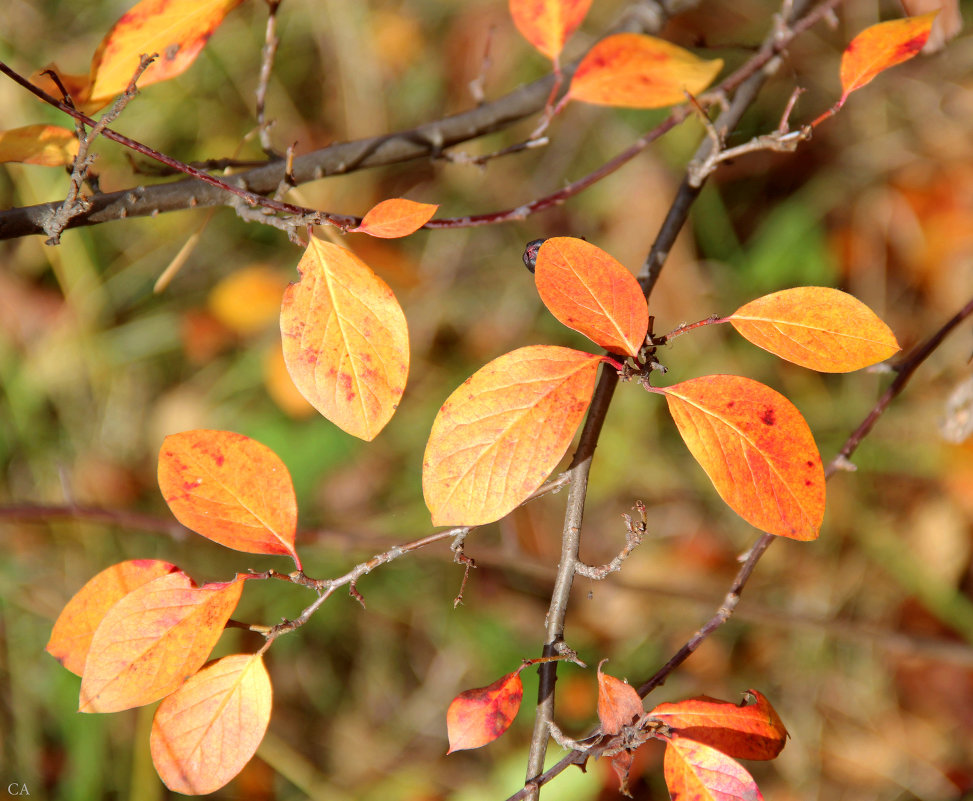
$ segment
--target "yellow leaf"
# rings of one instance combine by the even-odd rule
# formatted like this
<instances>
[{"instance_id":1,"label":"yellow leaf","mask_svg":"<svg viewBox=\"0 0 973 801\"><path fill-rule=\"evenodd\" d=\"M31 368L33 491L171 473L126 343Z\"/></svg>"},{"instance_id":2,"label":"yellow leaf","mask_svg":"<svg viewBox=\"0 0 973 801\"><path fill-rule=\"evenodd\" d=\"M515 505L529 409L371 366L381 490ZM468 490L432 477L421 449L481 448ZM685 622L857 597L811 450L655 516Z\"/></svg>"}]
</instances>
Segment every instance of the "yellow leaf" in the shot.
<instances>
[{"instance_id":1,"label":"yellow leaf","mask_svg":"<svg viewBox=\"0 0 973 801\"><path fill-rule=\"evenodd\" d=\"M78 151L78 142L74 131L58 126L38 124L8 130L0 132L0 163L22 163L46 166L71 166Z\"/></svg>"}]
</instances>

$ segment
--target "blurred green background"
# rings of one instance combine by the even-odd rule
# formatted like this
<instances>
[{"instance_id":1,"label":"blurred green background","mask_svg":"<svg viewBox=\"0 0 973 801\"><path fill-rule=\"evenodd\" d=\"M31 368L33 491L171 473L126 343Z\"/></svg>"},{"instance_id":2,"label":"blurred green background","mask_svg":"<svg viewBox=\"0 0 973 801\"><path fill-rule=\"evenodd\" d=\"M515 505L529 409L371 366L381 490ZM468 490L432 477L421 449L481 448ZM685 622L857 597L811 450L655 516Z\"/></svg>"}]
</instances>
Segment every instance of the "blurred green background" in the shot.
<instances>
[{"instance_id":1,"label":"blurred green background","mask_svg":"<svg viewBox=\"0 0 973 801\"><path fill-rule=\"evenodd\" d=\"M390 243L352 234L343 240L392 286L409 319L412 353L409 388L393 421L373 443L360 443L302 407L281 367L276 321L280 292L296 275L300 251L277 229L243 222L230 210L181 212L66 232L58 248L35 237L0 243L0 677L0 787L26 784L33 799L164 798L147 753L151 708L105 716L77 714L78 680L43 652L53 621L67 600L97 571L128 558L173 561L200 582L287 564L229 551L193 535L176 535L154 479L157 452L165 434L203 427L236 430L273 447L294 475L301 512L299 547L309 575L335 578L374 553L433 531L421 495L420 464L431 421L451 390L487 360L533 342L589 347L545 312L520 259L525 242L546 235L585 236L637 272L703 129L691 120L620 171L563 206L513 225L421 233ZM855 456L858 471L834 477L822 536L816 543L779 542L762 560L736 615L652 696L656 702L703 694L735 700L750 686L769 696L793 736L779 760L749 765L767 799L880 800L973 798L973 444L946 442L938 432L948 396L971 377L969 322L929 360ZM378 569L359 583L368 611L340 592L303 629L276 642L267 656L275 690L274 718L259 755L218 797L285 799L503 799L522 785L537 674L525 670L525 705L509 734L487 748L446 756L445 709L457 692L489 683L540 651L563 511L564 494L544 498L471 535L466 550L478 563L458 610L452 605L463 575L442 543ZM973 293L973 38L963 32L942 51L898 67L858 93L795 154L754 154L724 166L707 185L651 299L657 332L734 308L763 293L805 283L841 287L872 306L908 349L944 323ZM617 392L593 469L582 552L588 563L607 562L623 544L622 514L644 499L651 535L620 572L601 584L578 579L566 637L583 659L637 685L646 679L714 612L755 532L725 508L680 441L659 399L627 384ZM468 84L481 75L487 100L545 73L548 65L514 30L504 2L284 0L278 17L281 46L268 96L275 143L304 153L332 142L408 128L475 105ZM550 146L474 167L435 161L371 170L300 187L300 202L338 213L362 214L376 201L396 195L438 204L449 217L514 207L586 174L651 127L659 114L573 105L552 125ZM247 0L230 15L186 74L144 90L113 127L181 160L262 156L251 132L266 8ZM671 383L710 372L745 374L785 392L809 420L826 463L871 407L890 377L870 372L825 377L779 362L719 326L682 337L661 354ZM84 72L99 40L130 3L8 0L0 27L0 57L25 76L54 61L67 72ZM794 85L804 87L793 121L807 123L837 99L839 52L857 31L897 11L896 5L855 0L835 23L802 36L729 145L774 129ZM774 4L705 2L671 22L664 36L735 67L766 33ZM68 179L60 168L0 166L0 205L5 208L64 198ZM267 624L296 615L313 598L283 583L249 582L235 619ZM565 732L579 736L595 719L594 673L568 665L559 670L558 719ZM563 775L543 793L566 801L617 797L611 769L599 763ZM92 507L147 515L141 526L47 515L26 523L9 510L23 504ZM5 79L0 84L4 128L66 120ZM159 179L137 174L123 149L101 140L95 169L105 191ZM625 8L623 0L602 0L567 46L566 59L581 53ZM660 747L640 750L632 789L640 799L664 799ZM535 125L533 119L461 148L475 155L523 140ZM188 240L200 240L169 288L154 295L153 284ZM260 646L252 636L229 631L216 655Z\"/></svg>"}]
</instances>

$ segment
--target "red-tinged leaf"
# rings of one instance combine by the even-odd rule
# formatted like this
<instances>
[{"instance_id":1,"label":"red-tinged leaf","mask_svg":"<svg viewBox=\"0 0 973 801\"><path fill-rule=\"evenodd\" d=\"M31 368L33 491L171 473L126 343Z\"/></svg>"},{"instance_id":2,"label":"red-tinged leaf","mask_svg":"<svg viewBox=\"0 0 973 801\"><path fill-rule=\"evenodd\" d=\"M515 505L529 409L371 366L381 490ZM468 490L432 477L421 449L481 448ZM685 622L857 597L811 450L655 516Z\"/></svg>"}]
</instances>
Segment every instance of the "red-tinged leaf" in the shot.
<instances>
[{"instance_id":1,"label":"red-tinged leaf","mask_svg":"<svg viewBox=\"0 0 973 801\"><path fill-rule=\"evenodd\" d=\"M866 85L883 71L910 59L919 53L929 37L937 11L920 16L898 19L876 24L866 29L856 36L844 51L840 68L840 78L843 92L838 105L843 105L850 93Z\"/></svg>"},{"instance_id":2,"label":"red-tinged leaf","mask_svg":"<svg viewBox=\"0 0 973 801\"><path fill-rule=\"evenodd\" d=\"M186 574L177 571L142 585L121 599L106 613L94 634L82 678L79 708L81 712L113 712L151 703L170 694L203 665L215 645L238 602L242 591L243 579L197 587Z\"/></svg>"},{"instance_id":3,"label":"red-tinged leaf","mask_svg":"<svg viewBox=\"0 0 973 801\"><path fill-rule=\"evenodd\" d=\"M438 204L427 204L400 198L395 198L380 202L367 212L359 226L351 230L351 232L362 232L378 238L396 238L408 236L418 230L432 218L438 208Z\"/></svg>"},{"instance_id":4,"label":"red-tinged leaf","mask_svg":"<svg viewBox=\"0 0 973 801\"><path fill-rule=\"evenodd\" d=\"M701 60L692 53L666 41L642 34L622 33L607 37L594 46L584 58L573 76L568 94L571 99L602 105L641 108L658 108L685 102L685 92L695 95L704 91L713 81L724 63L719 59L709 61Z\"/></svg>"},{"instance_id":5,"label":"red-tinged leaf","mask_svg":"<svg viewBox=\"0 0 973 801\"><path fill-rule=\"evenodd\" d=\"M409 365L409 341L405 317L392 291L363 261L347 250L313 236L298 266L301 282L289 286L284 295L280 321L285 362L298 391L326 418L351 435L370 441L380 432L394 413L405 388Z\"/></svg>"},{"instance_id":6,"label":"red-tinged leaf","mask_svg":"<svg viewBox=\"0 0 973 801\"><path fill-rule=\"evenodd\" d=\"M763 296L741 307L727 318L741 335L754 344L790 362L822 372L849 372L883 361L900 349L892 331L864 304L852 296L838 290L824 287L799 287Z\"/></svg>"},{"instance_id":7,"label":"red-tinged leaf","mask_svg":"<svg viewBox=\"0 0 973 801\"><path fill-rule=\"evenodd\" d=\"M642 702L634 688L622 680L602 672L601 667L607 660L603 660L598 664L597 675L599 689L597 706L598 716L603 732L611 735L618 734L625 726L630 725L644 713Z\"/></svg>"},{"instance_id":8,"label":"red-tinged leaf","mask_svg":"<svg viewBox=\"0 0 973 801\"><path fill-rule=\"evenodd\" d=\"M712 481L723 500L738 514L754 526L769 533L799 540L811 540L817 537L823 517L825 502L825 484L821 458L808 426L799 412L786 398L770 388L751 379L728 375L713 375L690 380L661 390L666 396L670 412L688 448Z\"/></svg>"},{"instance_id":9,"label":"red-tinged leaf","mask_svg":"<svg viewBox=\"0 0 973 801\"><path fill-rule=\"evenodd\" d=\"M61 71L53 61L32 74L29 79L32 84L48 94L59 99L63 96L62 90L67 93L76 108L87 114L103 106L104 102L92 104L88 102L91 85L89 74L71 74ZM51 78L51 71L57 75L60 85Z\"/></svg>"},{"instance_id":10,"label":"red-tinged leaf","mask_svg":"<svg viewBox=\"0 0 973 801\"><path fill-rule=\"evenodd\" d=\"M524 37L538 50L547 57L556 62L566 41L581 23L589 10L592 0L509 0L509 10L515 25Z\"/></svg>"},{"instance_id":11,"label":"red-tinged leaf","mask_svg":"<svg viewBox=\"0 0 973 801\"><path fill-rule=\"evenodd\" d=\"M563 457L590 402L600 356L560 347L531 346L512 351L487 364L450 395L436 416L425 451L423 467L423 492L435 525L482 525L502 518L536 490Z\"/></svg>"},{"instance_id":12,"label":"red-tinged leaf","mask_svg":"<svg viewBox=\"0 0 973 801\"><path fill-rule=\"evenodd\" d=\"M74 131L58 126L38 124L8 130L0 132L0 163L21 163L45 166L71 166L78 151L78 141Z\"/></svg>"},{"instance_id":13,"label":"red-tinged leaf","mask_svg":"<svg viewBox=\"0 0 973 801\"><path fill-rule=\"evenodd\" d=\"M664 760L664 775L672 801L763 801L763 797L751 775L738 763L718 750L707 745L678 737L674 737L667 742Z\"/></svg>"},{"instance_id":14,"label":"red-tinged leaf","mask_svg":"<svg viewBox=\"0 0 973 801\"><path fill-rule=\"evenodd\" d=\"M113 605L142 584L178 570L175 565L160 560L132 560L110 566L89 580L67 603L56 620L46 650L66 668L77 675L82 675L93 635L105 615Z\"/></svg>"},{"instance_id":15,"label":"red-tinged leaf","mask_svg":"<svg viewBox=\"0 0 973 801\"><path fill-rule=\"evenodd\" d=\"M767 760L775 758L784 747L788 734L776 712L764 696L751 689L749 693L754 702L746 705L739 705L704 696L673 703L663 703L654 708L650 714L668 725L677 736L711 746L736 759Z\"/></svg>"},{"instance_id":16,"label":"red-tinged leaf","mask_svg":"<svg viewBox=\"0 0 973 801\"><path fill-rule=\"evenodd\" d=\"M634 755L632 751L625 749L611 758L612 767L619 780L619 792L624 795L630 798L632 797L628 784L629 776L632 765L634 761Z\"/></svg>"},{"instance_id":17,"label":"red-tinged leaf","mask_svg":"<svg viewBox=\"0 0 973 801\"><path fill-rule=\"evenodd\" d=\"M625 267L601 249L583 240L570 237L555 237L546 240L537 254L535 273L536 286L541 299L554 316L565 325L583 334L600 346L614 353L635 356L641 347L648 329L648 307L638 281Z\"/></svg>"},{"instance_id":18,"label":"red-tinged leaf","mask_svg":"<svg viewBox=\"0 0 973 801\"><path fill-rule=\"evenodd\" d=\"M480 747L500 737L510 726L519 709L523 694L523 687L518 670L503 677L488 686L465 691L453 699L447 711L447 728L449 747L447 754L455 751Z\"/></svg>"},{"instance_id":19,"label":"red-tinged leaf","mask_svg":"<svg viewBox=\"0 0 973 801\"><path fill-rule=\"evenodd\" d=\"M272 704L272 686L261 656L257 654L238 654L219 659L192 676L177 690L162 701L154 716L150 737L150 750L158 775L170 790L187 795L210 794L225 785L239 773L254 754L263 738L270 719Z\"/></svg>"},{"instance_id":20,"label":"red-tinged leaf","mask_svg":"<svg viewBox=\"0 0 973 801\"><path fill-rule=\"evenodd\" d=\"M184 525L205 537L233 549L249 553L288 555L301 567L294 545L297 520L296 498L289 472L278 456L268 447L246 436L232 432L211 430L191 430L166 437L160 450L158 476L160 489L173 514Z\"/></svg>"}]
</instances>

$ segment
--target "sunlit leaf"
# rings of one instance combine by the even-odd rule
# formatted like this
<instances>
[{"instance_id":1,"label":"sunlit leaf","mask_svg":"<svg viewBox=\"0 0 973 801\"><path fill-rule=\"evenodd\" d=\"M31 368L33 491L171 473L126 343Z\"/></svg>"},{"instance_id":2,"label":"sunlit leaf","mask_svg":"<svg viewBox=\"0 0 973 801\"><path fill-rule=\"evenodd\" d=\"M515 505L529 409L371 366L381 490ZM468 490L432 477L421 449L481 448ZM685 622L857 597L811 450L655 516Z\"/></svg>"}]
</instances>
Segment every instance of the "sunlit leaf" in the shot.
<instances>
[{"instance_id":1,"label":"sunlit leaf","mask_svg":"<svg viewBox=\"0 0 973 801\"><path fill-rule=\"evenodd\" d=\"M243 585L243 579L197 587L185 573L175 572L147 582L126 595L109 609L94 633L82 678L79 708L81 712L112 712L148 704L173 692L205 663L239 600Z\"/></svg>"},{"instance_id":2,"label":"sunlit leaf","mask_svg":"<svg viewBox=\"0 0 973 801\"><path fill-rule=\"evenodd\" d=\"M170 790L187 795L207 794L221 788L237 775L252 757L264 736L270 719L272 704L272 686L261 656L257 654L237 654L220 659L191 676L181 687L162 701L154 716L150 737L150 750L158 775Z\"/></svg>"},{"instance_id":3,"label":"sunlit leaf","mask_svg":"<svg viewBox=\"0 0 973 801\"><path fill-rule=\"evenodd\" d=\"M495 521L511 511L539 487L563 457L590 402L600 356L555 346L529 346L510 352L487 364L451 394L436 416L425 452L423 467L423 492L435 525L479 525Z\"/></svg>"},{"instance_id":4,"label":"sunlit leaf","mask_svg":"<svg viewBox=\"0 0 973 801\"><path fill-rule=\"evenodd\" d=\"M418 230L432 218L438 208L438 204L427 204L400 198L394 198L380 202L367 212L359 226L350 232L362 232L378 238L396 238L408 236Z\"/></svg>"},{"instance_id":5,"label":"sunlit leaf","mask_svg":"<svg viewBox=\"0 0 973 801\"><path fill-rule=\"evenodd\" d=\"M744 305L727 318L741 335L754 344L788 361L822 372L849 372L883 361L900 349L894 334L866 305L852 296L838 290L824 287L799 287L764 296Z\"/></svg>"},{"instance_id":6,"label":"sunlit leaf","mask_svg":"<svg viewBox=\"0 0 973 801\"><path fill-rule=\"evenodd\" d=\"M784 747L788 734L776 712L764 696L753 690L749 690L753 703L739 705L703 696L678 702L660 704L650 712L651 716L667 724L677 736L709 745L736 759L767 760L775 758Z\"/></svg>"},{"instance_id":7,"label":"sunlit leaf","mask_svg":"<svg viewBox=\"0 0 973 801\"><path fill-rule=\"evenodd\" d=\"M723 500L738 514L754 526L769 533L799 540L811 540L817 537L824 513L825 487L821 458L808 426L799 412L786 398L768 387L748 378L726 375L713 375L690 380L664 389L671 415L691 453L710 478Z\"/></svg>"},{"instance_id":8,"label":"sunlit leaf","mask_svg":"<svg viewBox=\"0 0 973 801\"><path fill-rule=\"evenodd\" d=\"M616 677L602 673L601 666L607 660L602 660L597 669L598 693L597 712L603 732L611 735L618 734L625 726L630 725L643 714L644 710L641 700L634 688Z\"/></svg>"},{"instance_id":9,"label":"sunlit leaf","mask_svg":"<svg viewBox=\"0 0 973 801\"><path fill-rule=\"evenodd\" d=\"M75 131L58 126L40 124L0 131L0 163L21 163L48 166L71 166L78 151L78 141Z\"/></svg>"},{"instance_id":10,"label":"sunlit leaf","mask_svg":"<svg viewBox=\"0 0 973 801\"><path fill-rule=\"evenodd\" d=\"M637 33L621 33L604 38L590 50L574 73L568 94L570 98L595 104L639 108L659 108L686 101L685 92L695 95L704 91L713 81L723 66L722 60L703 61L692 53L661 39Z\"/></svg>"},{"instance_id":11,"label":"sunlit leaf","mask_svg":"<svg viewBox=\"0 0 973 801\"><path fill-rule=\"evenodd\" d=\"M556 62L566 41L580 24L589 10L592 0L509 0L509 11L518 30L534 47L547 57Z\"/></svg>"},{"instance_id":12,"label":"sunlit leaf","mask_svg":"<svg viewBox=\"0 0 973 801\"><path fill-rule=\"evenodd\" d=\"M158 478L160 489L173 514L184 525L205 537L233 549L250 553L290 555L300 567L294 545L297 521L296 497L290 475L285 465L270 448L246 436L232 432L211 430L193 430L168 436L163 442L159 455Z\"/></svg>"},{"instance_id":13,"label":"sunlit leaf","mask_svg":"<svg viewBox=\"0 0 973 801\"><path fill-rule=\"evenodd\" d=\"M642 291L635 277L622 265L603 250L583 240L570 237L555 237L546 240L537 254L535 273L536 286L541 299L554 316L565 325L580 332L605 349L618 354L637 355L648 330L648 308Z\"/></svg>"},{"instance_id":14,"label":"sunlit leaf","mask_svg":"<svg viewBox=\"0 0 973 801\"><path fill-rule=\"evenodd\" d=\"M56 620L46 650L70 671L80 676L83 672L93 634L109 609L122 598L141 585L178 569L175 565L159 560L130 560L112 565L91 578L67 603Z\"/></svg>"},{"instance_id":15,"label":"sunlit leaf","mask_svg":"<svg viewBox=\"0 0 973 801\"><path fill-rule=\"evenodd\" d=\"M458 750L477 748L491 742L501 736L510 726L519 709L523 694L523 687L518 670L487 686L466 691L454 698L447 711L447 729L449 744L448 754Z\"/></svg>"},{"instance_id":16,"label":"sunlit leaf","mask_svg":"<svg viewBox=\"0 0 973 801\"><path fill-rule=\"evenodd\" d=\"M373 440L392 416L405 389L409 364L409 341L405 317L390 288L363 261L347 250L313 236L298 266L302 279L286 289L281 311L281 329L285 362L297 388L320 413L347 433L365 440Z\"/></svg>"},{"instance_id":17,"label":"sunlit leaf","mask_svg":"<svg viewBox=\"0 0 973 801\"><path fill-rule=\"evenodd\" d=\"M664 759L664 775L672 801L763 801L763 797L751 775L738 763L725 754L707 745L679 737L674 737L667 743Z\"/></svg>"}]
</instances>

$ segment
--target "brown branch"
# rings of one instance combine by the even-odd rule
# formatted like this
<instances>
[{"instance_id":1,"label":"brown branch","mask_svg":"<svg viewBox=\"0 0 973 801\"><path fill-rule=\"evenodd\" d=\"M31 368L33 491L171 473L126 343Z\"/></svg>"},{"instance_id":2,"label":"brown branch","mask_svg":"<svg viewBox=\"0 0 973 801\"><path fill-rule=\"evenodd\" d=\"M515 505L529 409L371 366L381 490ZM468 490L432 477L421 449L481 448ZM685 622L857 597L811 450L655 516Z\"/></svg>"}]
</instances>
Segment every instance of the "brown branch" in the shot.
<instances>
[{"instance_id":1,"label":"brown branch","mask_svg":"<svg viewBox=\"0 0 973 801\"><path fill-rule=\"evenodd\" d=\"M262 50L261 65L256 93L256 105L255 112L259 141L264 152L271 158L279 159L280 155L273 148L270 136L270 128L274 125L272 121L268 123L265 117L267 91L275 57L279 44L279 39L276 32L277 14L282 0L265 0L268 7L268 17L265 32L265 42Z\"/></svg>"}]
</instances>

